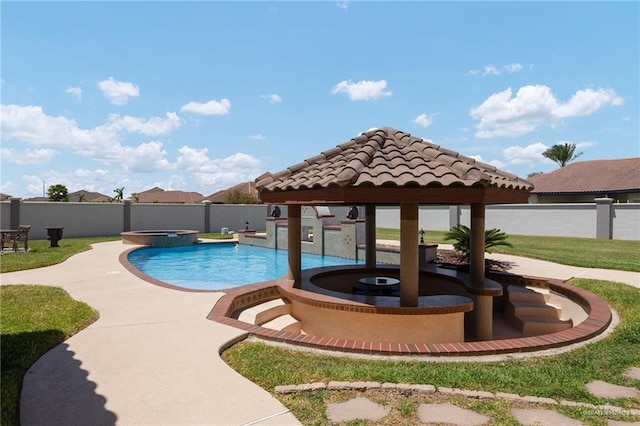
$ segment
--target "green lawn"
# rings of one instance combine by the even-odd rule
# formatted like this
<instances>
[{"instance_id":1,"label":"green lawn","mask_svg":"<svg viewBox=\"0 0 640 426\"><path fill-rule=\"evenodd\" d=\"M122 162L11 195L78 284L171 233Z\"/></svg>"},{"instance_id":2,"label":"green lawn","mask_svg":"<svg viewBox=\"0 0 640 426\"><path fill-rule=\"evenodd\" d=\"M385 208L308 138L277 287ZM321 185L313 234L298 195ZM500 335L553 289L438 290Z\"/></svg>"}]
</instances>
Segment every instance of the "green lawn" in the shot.
<instances>
[{"instance_id":1,"label":"green lawn","mask_svg":"<svg viewBox=\"0 0 640 426\"><path fill-rule=\"evenodd\" d=\"M0 286L0 302L2 308L0 312L1 366L1 426L19 426L18 407L23 376L32 364L46 352L98 319L98 314L89 306L70 297L64 290L52 287L27 285Z\"/></svg>"},{"instance_id":2,"label":"green lawn","mask_svg":"<svg viewBox=\"0 0 640 426\"><path fill-rule=\"evenodd\" d=\"M91 249L90 244L99 242L120 240L121 236L115 236L111 237L76 238L66 239L59 240L59 247L50 247L50 242L47 240L29 240L29 252L7 253L3 254L0 258L0 273L31 269L48 266L60 263L77 253Z\"/></svg>"},{"instance_id":3,"label":"green lawn","mask_svg":"<svg viewBox=\"0 0 640 426\"><path fill-rule=\"evenodd\" d=\"M579 238L536 236L510 235L507 240L513 247L498 246L492 252L522 256L574 266L621 270L640 272L640 241L624 240L614 240ZM446 231L425 231L425 242L444 244L452 244L454 241L444 239ZM377 228L377 239L398 240L400 233L399 229Z\"/></svg>"}]
</instances>

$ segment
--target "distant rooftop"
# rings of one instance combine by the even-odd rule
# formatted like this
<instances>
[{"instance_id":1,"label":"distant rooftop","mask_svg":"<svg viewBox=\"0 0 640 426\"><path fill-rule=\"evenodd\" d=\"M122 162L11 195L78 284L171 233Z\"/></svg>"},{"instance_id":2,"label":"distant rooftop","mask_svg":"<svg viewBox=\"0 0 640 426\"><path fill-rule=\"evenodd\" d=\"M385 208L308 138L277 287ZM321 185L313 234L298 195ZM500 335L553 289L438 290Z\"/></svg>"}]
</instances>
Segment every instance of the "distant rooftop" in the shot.
<instances>
[{"instance_id":1,"label":"distant rooftop","mask_svg":"<svg viewBox=\"0 0 640 426\"><path fill-rule=\"evenodd\" d=\"M640 192L640 157L636 158L631 158L608 160L596 160L571 163L552 172L532 176L529 181L535 185L534 194L572 194L591 193L604 195L625 192Z\"/></svg>"}]
</instances>

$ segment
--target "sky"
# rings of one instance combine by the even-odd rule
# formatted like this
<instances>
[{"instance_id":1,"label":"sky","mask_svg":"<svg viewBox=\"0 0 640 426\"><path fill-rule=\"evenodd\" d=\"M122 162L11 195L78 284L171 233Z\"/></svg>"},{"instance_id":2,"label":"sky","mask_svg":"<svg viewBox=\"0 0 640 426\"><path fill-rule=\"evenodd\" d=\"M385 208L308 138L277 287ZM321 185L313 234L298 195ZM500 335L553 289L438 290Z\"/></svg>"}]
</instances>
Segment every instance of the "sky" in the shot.
<instances>
[{"instance_id":1,"label":"sky","mask_svg":"<svg viewBox=\"0 0 640 426\"><path fill-rule=\"evenodd\" d=\"M278 172L374 128L393 127L525 178L531 173L554 171L558 166L541 154L556 143L574 143L582 154L576 161L640 157L639 107L640 85L640 2L614 2L390 2L339 1L289 2L161 2L55 2L1 1L1 103L1 193L23 198L42 196L51 185L63 184L71 193L82 189L114 197L116 188L124 188L124 197L152 188L201 192L205 196L269 172Z\"/></svg>"}]
</instances>

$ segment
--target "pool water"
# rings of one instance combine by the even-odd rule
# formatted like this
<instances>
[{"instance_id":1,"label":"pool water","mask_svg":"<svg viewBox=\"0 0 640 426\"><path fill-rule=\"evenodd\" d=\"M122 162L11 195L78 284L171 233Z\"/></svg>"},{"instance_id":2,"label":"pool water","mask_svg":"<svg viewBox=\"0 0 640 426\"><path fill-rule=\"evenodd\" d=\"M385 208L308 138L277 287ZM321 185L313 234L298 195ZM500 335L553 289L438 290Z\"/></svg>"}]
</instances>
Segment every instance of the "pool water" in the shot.
<instances>
[{"instance_id":1,"label":"pool water","mask_svg":"<svg viewBox=\"0 0 640 426\"><path fill-rule=\"evenodd\" d=\"M277 279L288 272L288 251L263 248L232 243L207 243L188 246L169 248L143 248L132 251L128 256L128 261L139 270L151 277L169 284L185 288L203 290L220 290L247 284ZM302 253L302 269L327 266L348 265L363 263L356 260Z\"/></svg>"}]
</instances>

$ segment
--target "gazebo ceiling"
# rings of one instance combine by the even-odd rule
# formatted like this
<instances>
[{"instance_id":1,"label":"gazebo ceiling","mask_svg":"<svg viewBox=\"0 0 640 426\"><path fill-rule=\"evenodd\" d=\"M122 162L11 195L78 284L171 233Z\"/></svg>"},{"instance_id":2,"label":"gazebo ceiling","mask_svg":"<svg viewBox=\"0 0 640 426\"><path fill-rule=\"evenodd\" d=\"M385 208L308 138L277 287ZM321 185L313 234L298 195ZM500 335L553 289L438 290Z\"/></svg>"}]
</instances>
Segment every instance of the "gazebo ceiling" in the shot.
<instances>
[{"instance_id":1,"label":"gazebo ceiling","mask_svg":"<svg viewBox=\"0 0 640 426\"><path fill-rule=\"evenodd\" d=\"M386 127L366 132L344 143L275 174L267 173L256 179L256 186L263 202L287 204L395 204L403 202L417 202L421 204L468 204L519 203L526 202L533 185L517 176L434 144L396 129Z\"/></svg>"}]
</instances>

